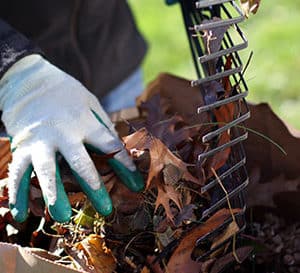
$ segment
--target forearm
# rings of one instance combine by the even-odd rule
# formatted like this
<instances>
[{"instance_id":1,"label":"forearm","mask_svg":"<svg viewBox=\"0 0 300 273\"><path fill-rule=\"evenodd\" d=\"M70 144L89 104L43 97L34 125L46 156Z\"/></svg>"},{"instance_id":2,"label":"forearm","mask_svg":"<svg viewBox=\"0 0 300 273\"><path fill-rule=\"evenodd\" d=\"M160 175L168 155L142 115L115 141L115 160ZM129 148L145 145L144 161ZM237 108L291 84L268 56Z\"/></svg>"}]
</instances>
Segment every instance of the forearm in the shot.
<instances>
[{"instance_id":1,"label":"forearm","mask_svg":"<svg viewBox=\"0 0 300 273\"><path fill-rule=\"evenodd\" d=\"M16 62L25 56L35 53L41 53L41 51L33 42L28 39L23 35L17 31L4 21L0 19L0 79L8 69Z\"/></svg>"}]
</instances>

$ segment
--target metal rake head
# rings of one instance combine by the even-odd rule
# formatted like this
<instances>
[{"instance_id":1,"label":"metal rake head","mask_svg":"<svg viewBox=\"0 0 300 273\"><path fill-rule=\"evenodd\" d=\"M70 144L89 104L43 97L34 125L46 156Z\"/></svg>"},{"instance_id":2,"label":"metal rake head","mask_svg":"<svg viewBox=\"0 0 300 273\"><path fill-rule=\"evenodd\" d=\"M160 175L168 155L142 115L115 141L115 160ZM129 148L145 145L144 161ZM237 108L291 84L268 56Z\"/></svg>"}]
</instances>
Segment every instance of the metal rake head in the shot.
<instances>
[{"instance_id":1,"label":"metal rake head","mask_svg":"<svg viewBox=\"0 0 300 273\"><path fill-rule=\"evenodd\" d=\"M244 229L246 224L244 215L245 209L244 190L248 183L248 177L245 167L246 159L242 143L247 137L247 130L242 124L250 115L249 110L245 101L248 91L243 75L243 65L238 51L247 48L248 42L238 25L244 20L244 15L234 0L196 0L189 1L181 0L181 8L198 79L192 81L191 86L198 86L206 104L197 109L198 114L205 112L209 113L212 126L210 131L202 137L202 142L209 146L209 150L198 156L198 165L202 165L207 159L230 148L230 154L225 164L216 171L216 175L208 180L201 190L202 193L209 192L211 196L211 206L202 213L203 220L222 207L240 208L241 212L236 215L235 219L230 219L212 232L198 239L196 246L207 245L233 221L237 222L240 233ZM215 113L222 107L227 107L231 114L221 122ZM231 239L231 238L212 249L208 247L206 252L195 258L199 261L211 254ZM230 136L224 144L217 140L226 132Z\"/></svg>"}]
</instances>

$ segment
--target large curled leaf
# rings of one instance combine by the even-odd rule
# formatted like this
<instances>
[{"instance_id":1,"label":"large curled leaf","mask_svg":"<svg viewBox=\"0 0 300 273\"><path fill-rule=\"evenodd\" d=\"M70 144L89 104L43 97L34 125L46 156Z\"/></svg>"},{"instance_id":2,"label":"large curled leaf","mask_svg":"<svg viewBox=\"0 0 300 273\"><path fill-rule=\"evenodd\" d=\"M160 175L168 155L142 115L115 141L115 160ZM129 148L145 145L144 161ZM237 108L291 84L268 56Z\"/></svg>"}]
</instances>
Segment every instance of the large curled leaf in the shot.
<instances>
[{"instance_id":1,"label":"large curled leaf","mask_svg":"<svg viewBox=\"0 0 300 273\"><path fill-rule=\"evenodd\" d=\"M157 177L166 165L171 164L175 166L183 172L182 179L193 182L197 184L203 183L193 176L191 174L188 170L186 164L172 153L160 140L148 133L148 132L144 127L136 132L130 135L123 138L124 141L128 150L131 151L142 150L140 151L148 150L150 155L150 164L147 181L146 182L146 188L150 188L153 178Z\"/></svg>"},{"instance_id":2,"label":"large curled leaf","mask_svg":"<svg viewBox=\"0 0 300 273\"><path fill-rule=\"evenodd\" d=\"M182 238L179 244L173 253L169 261L167 266L168 272L177 273L183 273L181 272L190 273L198 272L201 268L201 263L194 261L191 257L193 249L195 248L196 242L198 239L214 230L222 224L223 224L225 220L231 217L231 211L227 209L221 209L208 219L207 221L193 229ZM234 213L240 211L237 209L232 211Z\"/></svg>"}]
</instances>

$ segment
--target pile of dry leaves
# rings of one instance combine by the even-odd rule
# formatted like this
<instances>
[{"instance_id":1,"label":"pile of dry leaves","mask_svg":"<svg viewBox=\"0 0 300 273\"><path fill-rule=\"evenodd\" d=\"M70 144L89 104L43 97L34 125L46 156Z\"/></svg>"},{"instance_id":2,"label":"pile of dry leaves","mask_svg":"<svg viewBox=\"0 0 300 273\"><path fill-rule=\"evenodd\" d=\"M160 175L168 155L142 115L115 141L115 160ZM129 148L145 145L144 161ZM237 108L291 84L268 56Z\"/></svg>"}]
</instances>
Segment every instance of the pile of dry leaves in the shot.
<instances>
[{"instance_id":1,"label":"pile of dry leaves","mask_svg":"<svg viewBox=\"0 0 300 273\"><path fill-rule=\"evenodd\" d=\"M240 102L232 102L214 109L211 113L196 114L195 109L204 105L203 98L197 87L191 87L189 81L167 74L161 74L138 99L136 109L119 113L117 117L117 129L145 181L145 190L141 193L133 193L124 186L107 163L110 156L91 154L114 203L114 213L105 219L95 211L81 190L63 158L59 158L62 178L73 210L73 216L70 222L62 224L53 221L46 210L37 178L32 176L30 191L30 216L24 223L16 223L9 212L6 182L7 165L11 158L9 142L4 138L0 143L0 176L1 180L0 213L0 265L4 268L6 259L23 270L15 272L94 272L98 273L125 272L159 273L230 272L299 272L300 258L300 226L297 210L299 206L298 189L300 183L298 165L300 140L290 134L286 126L275 116L267 105L249 106L253 117L246 122L243 129L252 133L245 145L250 181L248 189L248 225L244 231L237 218L244 213L243 207L233 206L227 192L229 187L236 187L234 179L221 181L219 176L225 169L232 154L232 148L226 148L199 163L198 156L212 149L211 145L202 142L202 136L237 118L242 111ZM222 87L222 96L229 97L233 88L229 79L225 77L219 82L210 82ZM232 131L226 130L213 140L216 148L232 140ZM240 0L246 15L257 10L260 1ZM202 213L224 196L228 201L205 218ZM201 188L211 179L217 179L218 190L201 193ZM230 69L232 60L229 54L223 69ZM17 243L19 247L7 243ZM135 114L129 117L132 110Z\"/></svg>"},{"instance_id":2,"label":"pile of dry leaves","mask_svg":"<svg viewBox=\"0 0 300 273\"><path fill-rule=\"evenodd\" d=\"M3 179L1 203L2 210L0 231L1 241L42 248L56 255L58 261L71 264L76 268L92 272L199 272L219 272L237 260L241 261L247 258L252 248L243 246L230 251L231 239L240 231L234 217L241 209L221 208L209 218L202 220L202 212L209 207L212 197L207 193L201 194L200 187L226 163L231 149L226 149L210 158L200 166L196 165L198 155L210 148L207 144L202 144L201 137L210 130L209 117L205 114L197 115L194 110L198 106L203 104L202 98L197 88L190 87L189 81L162 73L149 87L140 99L138 116L130 121L120 122L117 127L129 152L133 157L138 168L145 178L145 190L141 193L133 193L124 186L106 163L108 157L91 154L114 202L114 214L105 219L96 213L84 196L63 160L60 163L62 176L74 213L71 223L61 224L53 222L45 210L38 181L33 176L30 191L30 217L25 223L19 224L12 219L7 206L7 190ZM197 240L211 232L229 220L233 222L219 234L209 239L206 245L197 245ZM233 111L221 107L215 112L222 122L232 118ZM10 160L9 145L3 142L3 150L3 167ZM223 243L222 247L201 261L196 261L197 257ZM219 143L230 138L228 131L220 136ZM188 95L183 97L183 93Z\"/></svg>"},{"instance_id":3,"label":"pile of dry leaves","mask_svg":"<svg viewBox=\"0 0 300 273\"><path fill-rule=\"evenodd\" d=\"M239 227L233 219L240 209L221 208L204 221L200 221L203 210L209 206L212 197L208 194L201 194L199 189L213 174L211 170L217 170L225 164L228 157L228 151L217 154L200 167L195 165L198 154L208 149L201 141L201 137L209 128L208 123L209 117L205 115L196 115L193 109L202 104L202 98L196 88L190 87L189 82L163 73L149 87L140 99L139 114L129 120L118 123L117 128L125 144L145 178L146 190L142 193L133 193L123 186L106 163L107 157L92 154L93 158L102 175L115 207L113 215L107 218L103 218L95 212L78 186L66 164L62 158L60 163L62 176L74 213L71 222L64 224L59 224L52 221L44 207L42 196L37 179L33 176L30 192L30 215L28 220L21 224L13 220L7 207L7 190L5 185L6 179L1 180L0 238L2 242L16 243L23 246L39 247L52 253L35 252L56 264L68 265L88 272L215 272L250 272L250 268L257 268L258 272L298 272L298 244L294 242L298 237L297 200L296 196L299 183L297 165L294 160L300 156L297 150L299 140L291 135L286 127L271 111L266 105L250 106L254 116L245 126L270 137L290 154L288 158L275 145L256 135L251 135L245 146L248 156L248 165L251 181L248 192L249 215L248 228L235 243ZM2 140L0 149L1 157L1 176L5 176L7 163L10 159L9 143ZM230 219L231 223L217 236L210 237L206 243L197 244L198 239L210 233ZM200 261L196 261L202 254L223 243L222 247ZM64 266L56 269L66 273ZM277 262L275 267L274 261L282 261L279 268ZM286 204L290 205L288 212Z\"/></svg>"}]
</instances>

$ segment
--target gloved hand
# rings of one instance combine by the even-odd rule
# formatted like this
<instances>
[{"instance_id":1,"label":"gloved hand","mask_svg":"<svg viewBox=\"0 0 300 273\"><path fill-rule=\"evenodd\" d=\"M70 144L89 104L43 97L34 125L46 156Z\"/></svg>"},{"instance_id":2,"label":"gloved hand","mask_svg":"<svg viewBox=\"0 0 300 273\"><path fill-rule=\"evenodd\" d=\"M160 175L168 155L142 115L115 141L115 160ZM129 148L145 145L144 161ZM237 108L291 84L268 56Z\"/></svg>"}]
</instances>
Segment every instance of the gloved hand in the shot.
<instances>
[{"instance_id":1,"label":"gloved hand","mask_svg":"<svg viewBox=\"0 0 300 273\"><path fill-rule=\"evenodd\" d=\"M51 215L56 221L64 222L70 219L71 213L71 208L60 177L55 155L59 152L65 158L83 190L97 211L104 216L112 212L112 202L94 165L85 148L101 153L110 153L117 152L109 162L116 173L131 190L138 191L143 189L143 180L119 139L113 125L94 95L89 92L81 83L51 64L40 56L35 54L24 57L13 65L4 75L0 81L0 108L3 112L2 119L6 127L7 132L12 138L13 160L9 167L9 176L8 181L10 206L13 217L20 222L26 219L28 211L29 182L33 169L38 177L45 201Z\"/></svg>"}]
</instances>

